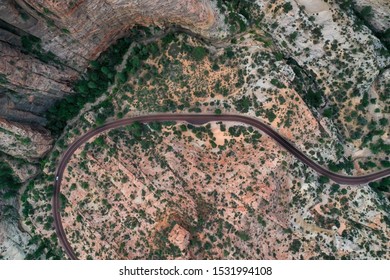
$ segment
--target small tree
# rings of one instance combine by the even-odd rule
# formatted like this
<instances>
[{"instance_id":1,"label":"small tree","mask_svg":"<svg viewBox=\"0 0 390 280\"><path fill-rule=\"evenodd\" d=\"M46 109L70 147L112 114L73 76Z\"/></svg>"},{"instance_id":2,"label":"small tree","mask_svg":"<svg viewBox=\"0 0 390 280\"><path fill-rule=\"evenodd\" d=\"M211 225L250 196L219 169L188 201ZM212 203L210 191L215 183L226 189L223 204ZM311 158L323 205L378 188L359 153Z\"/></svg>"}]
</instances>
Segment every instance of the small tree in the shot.
<instances>
[{"instance_id":1,"label":"small tree","mask_svg":"<svg viewBox=\"0 0 390 280\"><path fill-rule=\"evenodd\" d=\"M289 250L293 252L293 253L297 253L300 249L301 245L301 243L298 239L294 239L289 248Z\"/></svg>"},{"instance_id":2,"label":"small tree","mask_svg":"<svg viewBox=\"0 0 390 280\"><path fill-rule=\"evenodd\" d=\"M372 7L370 6L364 6L360 13L363 18L366 19L370 19L373 15L372 11Z\"/></svg>"},{"instance_id":3,"label":"small tree","mask_svg":"<svg viewBox=\"0 0 390 280\"><path fill-rule=\"evenodd\" d=\"M192 51L191 54L192 56L196 61L200 61L204 59L204 58L207 54L207 52L205 48L198 46L199 47L195 47Z\"/></svg>"},{"instance_id":4,"label":"small tree","mask_svg":"<svg viewBox=\"0 0 390 280\"><path fill-rule=\"evenodd\" d=\"M293 9L293 5L292 7L291 3L288 2L284 4L283 7L284 12L287 13Z\"/></svg>"}]
</instances>

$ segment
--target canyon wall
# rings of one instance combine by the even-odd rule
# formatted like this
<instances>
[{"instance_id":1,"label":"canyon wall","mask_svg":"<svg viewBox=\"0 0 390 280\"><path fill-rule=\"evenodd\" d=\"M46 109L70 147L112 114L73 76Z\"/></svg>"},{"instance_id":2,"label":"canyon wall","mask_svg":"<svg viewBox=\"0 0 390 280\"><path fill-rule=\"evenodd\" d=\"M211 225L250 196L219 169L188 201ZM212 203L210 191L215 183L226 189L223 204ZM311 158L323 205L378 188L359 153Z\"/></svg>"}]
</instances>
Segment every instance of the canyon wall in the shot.
<instances>
[{"instance_id":1,"label":"canyon wall","mask_svg":"<svg viewBox=\"0 0 390 280\"><path fill-rule=\"evenodd\" d=\"M126 35L129 30L135 25L153 25L161 27L174 24L187 28L205 37L214 38L226 35L226 26L214 3L208 0L199 1L195 0L186 1L176 0L163 1L159 0L149 0L145 1L131 0L90 1L80 0L64 1L42 0L4 0L0 4L0 117L10 121L23 123L24 127L28 126L32 129L46 125L44 114L54 103L72 93L72 84L84 71L90 61L95 59L117 39ZM9 149L3 145L0 150L7 153Z\"/></svg>"}]
</instances>

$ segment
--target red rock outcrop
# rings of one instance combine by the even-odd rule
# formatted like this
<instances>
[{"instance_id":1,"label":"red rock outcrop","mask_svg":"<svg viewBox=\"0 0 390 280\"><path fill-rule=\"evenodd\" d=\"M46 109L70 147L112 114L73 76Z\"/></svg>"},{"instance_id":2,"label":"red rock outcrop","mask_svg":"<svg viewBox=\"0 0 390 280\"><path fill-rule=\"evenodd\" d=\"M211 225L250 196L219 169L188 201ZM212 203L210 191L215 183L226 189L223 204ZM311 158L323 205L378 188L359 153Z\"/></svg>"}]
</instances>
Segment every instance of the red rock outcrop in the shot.
<instances>
[{"instance_id":1,"label":"red rock outcrop","mask_svg":"<svg viewBox=\"0 0 390 280\"><path fill-rule=\"evenodd\" d=\"M177 246L182 251L184 251L187 247L189 243L190 239L190 234L187 230L180 226L181 225L176 224L172 229L169 234L168 239L171 243Z\"/></svg>"}]
</instances>

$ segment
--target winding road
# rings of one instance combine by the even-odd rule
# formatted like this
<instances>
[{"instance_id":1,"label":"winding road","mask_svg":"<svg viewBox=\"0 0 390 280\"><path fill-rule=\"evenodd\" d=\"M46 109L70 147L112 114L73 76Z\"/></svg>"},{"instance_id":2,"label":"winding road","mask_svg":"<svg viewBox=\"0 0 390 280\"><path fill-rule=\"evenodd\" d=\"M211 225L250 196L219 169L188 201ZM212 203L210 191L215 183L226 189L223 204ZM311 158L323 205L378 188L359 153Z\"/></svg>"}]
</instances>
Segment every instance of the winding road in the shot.
<instances>
[{"instance_id":1,"label":"winding road","mask_svg":"<svg viewBox=\"0 0 390 280\"><path fill-rule=\"evenodd\" d=\"M56 178L54 184L54 192L52 204L55 228L58 237L65 251L69 258L75 260L77 257L70 244L67 238L62 224L60 212L60 204L59 200L61 183L65 169L72 156L77 149L93 137L107 130L129 125L137 121L143 123L171 121L185 122L196 125L201 125L209 122L222 121L237 122L249 125L260 130L268 135L280 145L299 160L320 174L328 177L335 182L341 184L355 185L364 184L386 177L390 175L390 168L374 173L362 176L347 176L334 173L316 163L299 150L291 143L267 125L256 119L250 117L238 115L224 115L202 114L170 114L154 114L123 119L114 121L92 130L83 135L69 146L60 160L56 173Z\"/></svg>"}]
</instances>

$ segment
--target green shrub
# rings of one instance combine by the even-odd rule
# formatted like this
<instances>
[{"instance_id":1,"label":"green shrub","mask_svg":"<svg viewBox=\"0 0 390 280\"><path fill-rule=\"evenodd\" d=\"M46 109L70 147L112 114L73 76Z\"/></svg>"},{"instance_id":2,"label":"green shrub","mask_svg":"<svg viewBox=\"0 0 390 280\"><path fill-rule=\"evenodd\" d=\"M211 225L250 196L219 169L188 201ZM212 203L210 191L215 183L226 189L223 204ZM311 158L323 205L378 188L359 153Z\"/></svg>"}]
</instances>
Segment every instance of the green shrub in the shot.
<instances>
[{"instance_id":1,"label":"green shrub","mask_svg":"<svg viewBox=\"0 0 390 280\"><path fill-rule=\"evenodd\" d=\"M292 243L290 245L289 250L294 253L300 252L299 251L301 247L301 243L298 239L294 239Z\"/></svg>"},{"instance_id":2,"label":"green shrub","mask_svg":"<svg viewBox=\"0 0 390 280\"><path fill-rule=\"evenodd\" d=\"M266 117L268 118L269 122L273 122L276 118L276 116L272 110L267 110L266 113Z\"/></svg>"},{"instance_id":3,"label":"green shrub","mask_svg":"<svg viewBox=\"0 0 390 280\"><path fill-rule=\"evenodd\" d=\"M207 50L205 48L198 46L196 47L194 47L191 53L192 56L194 60L199 61L203 60L204 58L207 54Z\"/></svg>"},{"instance_id":4,"label":"green shrub","mask_svg":"<svg viewBox=\"0 0 390 280\"><path fill-rule=\"evenodd\" d=\"M3 196L10 197L16 196L20 187L20 183L18 179L14 176L14 173L12 169L8 164L4 162L0 162L0 188L3 192Z\"/></svg>"},{"instance_id":5,"label":"green shrub","mask_svg":"<svg viewBox=\"0 0 390 280\"><path fill-rule=\"evenodd\" d=\"M318 178L318 182L321 184L324 184L329 182L331 180L327 177L325 176L321 176Z\"/></svg>"},{"instance_id":6,"label":"green shrub","mask_svg":"<svg viewBox=\"0 0 390 280\"><path fill-rule=\"evenodd\" d=\"M274 78L272 79L271 80L271 84L277 87L278 88L282 89L285 88L285 85L281 82L278 80Z\"/></svg>"},{"instance_id":7,"label":"green shrub","mask_svg":"<svg viewBox=\"0 0 390 280\"><path fill-rule=\"evenodd\" d=\"M59 135L65 127L68 120L74 118L84 106L86 103L93 102L107 90L108 86L114 82L115 70L115 66L121 62L124 54L130 45L130 40L127 38L120 40L100 56L96 61L92 61L86 75L78 80L74 85L75 94L60 101L50 108L46 113L46 117L48 121L47 128L51 131L53 135ZM34 48L34 46L40 42L35 39L25 38L24 43L26 48Z\"/></svg>"},{"instance_id":8,"label":"green shrub","mask_svg":"<svg viewBox=\"0 0 390 280\"><path fill-rule=\"evenodd\" d=\"M249 235L244 231L237 231L236 234L241 240L246 241L250 240L251 239Z\"/></svg>"},{"instance_id":9,"label":"green shrub","mask_svg":"<svg viewBox=\"0 0 390 280\"><path fill-rule=\"evenodd\" d=\"M284 12L287 13L293 9L293 7L290 2L288 2L284 4L283 7Z\"/></svg>"}]
</instances>

